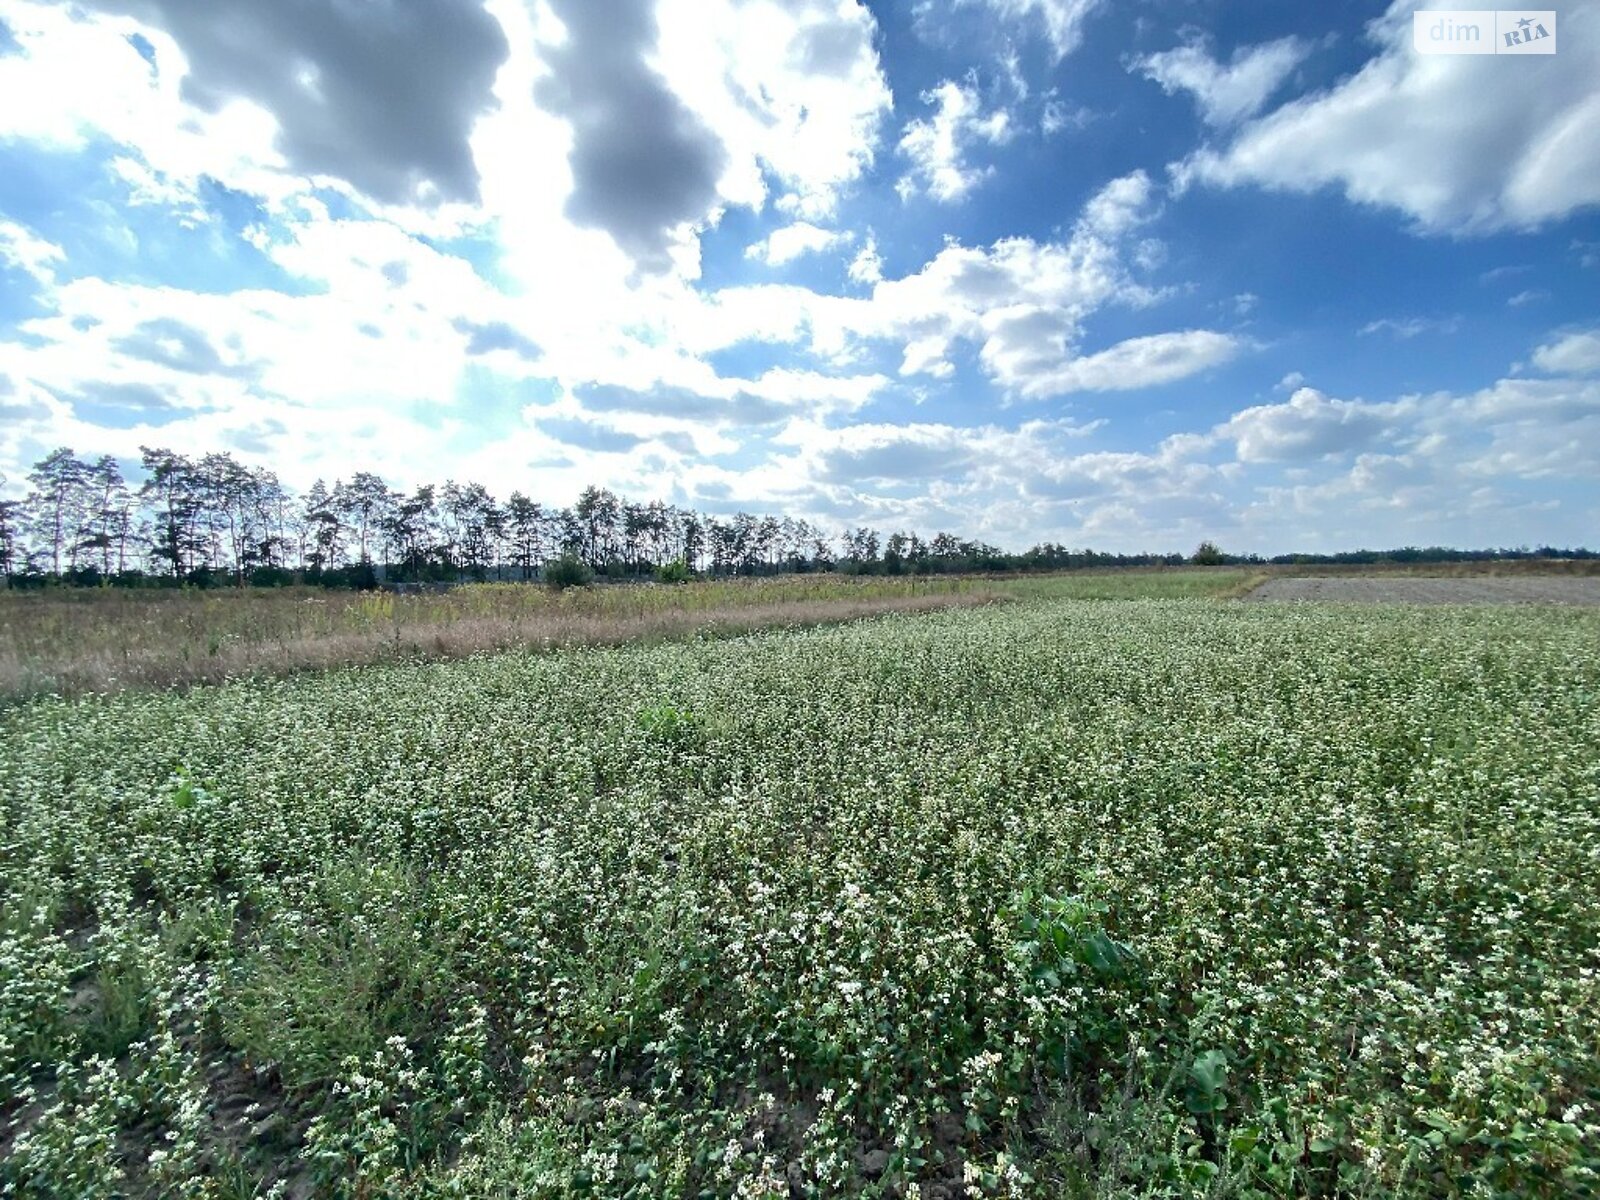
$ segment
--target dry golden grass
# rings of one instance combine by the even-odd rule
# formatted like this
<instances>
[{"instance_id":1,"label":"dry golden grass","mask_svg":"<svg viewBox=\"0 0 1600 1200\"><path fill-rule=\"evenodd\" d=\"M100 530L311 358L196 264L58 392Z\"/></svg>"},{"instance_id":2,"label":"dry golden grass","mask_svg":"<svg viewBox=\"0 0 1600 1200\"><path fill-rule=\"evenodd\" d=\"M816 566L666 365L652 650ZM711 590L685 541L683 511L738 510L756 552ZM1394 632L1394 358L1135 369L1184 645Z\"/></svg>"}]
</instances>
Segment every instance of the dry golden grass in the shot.
<instances>
[{"instance_id":1,"label":"dry golden grass","mask_svg":"<svg viewBox=\"0 0 1600 1200\"><path fill-rule=\"evenodd\" d=\"M847 621L888 612L914 612L995 602L1003 593L995 584L965 579L926 580L800 576L775 579L704 582L676 586L614 585L556 593L526 584L473 585L438 594L341 593L304 589L225 591L126 591L113 589L0 594L0 696L14 700L49 693L64 695L206 683L249 674L281 674L394 660L456 658L496 650L606 644L701 635L724 636L770 627Z\"/></svg>"}]
</instances>

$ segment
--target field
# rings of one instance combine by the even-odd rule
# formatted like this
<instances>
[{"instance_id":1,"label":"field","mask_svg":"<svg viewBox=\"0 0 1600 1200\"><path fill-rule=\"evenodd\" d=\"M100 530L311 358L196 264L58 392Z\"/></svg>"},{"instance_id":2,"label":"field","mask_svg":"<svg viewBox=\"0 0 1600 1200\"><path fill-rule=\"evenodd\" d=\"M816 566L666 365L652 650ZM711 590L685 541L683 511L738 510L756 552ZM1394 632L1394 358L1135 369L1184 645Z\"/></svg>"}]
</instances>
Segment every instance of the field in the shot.
<instances>
[{"instance_id":1,"label":"field","mask_svg":"<svg viewBox=\"0 0 1600 1200\"><path fill-rule=\"evenodd\" d=\"M1367 575L1339 577L1272 577L1247 594L1250 600L1425 604L1523 604L1600 606L1600 577L1529 575L1513 577L1412 577Z\"/></svg>"},{"instance_id":2,"label":"field","mask_svg":"<svg viewBox=\"0 0 1600 1200\"><path fill-rule=\"evenodd\" d=\"M614 585L557 592L524 583L472 585L432 594L330 592L312 588L193 590L56 589L44 592L0 592L0 698L103 691L215 682L247 674L276 674L387 661L458 658L492 650L620 643L698 634L734 634L760 628L853 619L877 613L988 603L999 594L983 580L961 578L934 580L851 578L832 575L704 582L676 586Z\"/></svg>"},{"instance_id":3,"label":"field","mask_svg":"<svg viewBox=\"0 0 1600 1200\"><path fill-rule=\"evenodd\" d=\"M0 711L0 1193L42 1197L1087 1196L1580 1196L1600 1187L1600 613L1583 609L1243 604L1181 593L1239 591L1241 576L1180 574L1016 586L1008 603L799 629L366 666L174 691L41 698Z\"/></svg>"},{"instance_id":4,"label":"field","mask_svg":"<svg viewBox=\"0 0 1600 1200\"><path fill-rule=\"evenodd\" d=\"M56 589L40 592L0 591L0 701L50 694L70 695L223 681L246 675L270 675L371 663L451 659L495 650L619 644L691 636L730 636L758 629L825 624L880 614L990 604L1010 597L1043 594L1091 599L1235 594L1262 578L1244 570L1089 571L1054 577L860 577L809 575L706 581L674 586L610 585L559 592L529 584L483 584L426 594L332 592L312 588L195 590Z\"/></svg>"}]
</instances>

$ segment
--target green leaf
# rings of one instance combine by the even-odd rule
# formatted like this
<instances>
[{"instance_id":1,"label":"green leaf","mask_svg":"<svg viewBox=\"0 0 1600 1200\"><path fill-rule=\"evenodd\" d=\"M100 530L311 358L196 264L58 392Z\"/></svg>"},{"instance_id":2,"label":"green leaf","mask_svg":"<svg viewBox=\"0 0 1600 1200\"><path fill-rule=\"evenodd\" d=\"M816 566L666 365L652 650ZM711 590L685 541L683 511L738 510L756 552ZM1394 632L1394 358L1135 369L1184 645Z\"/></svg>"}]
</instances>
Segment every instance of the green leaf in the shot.
<instances>
[{"instance_id":1,"label":"green leaf","mask_svg":"<svg viewBox=\"0 0 1600 1200\"><path fill-rule=\"evenodd\" d=\"M1190 1069L1190 1076L1202 1089L1208 1092L1218 1091L1226 1085L1227 1062L1225 1053L1218 1048L1206 1052L1198 1057Z\"/></svg>"}]
</instances>

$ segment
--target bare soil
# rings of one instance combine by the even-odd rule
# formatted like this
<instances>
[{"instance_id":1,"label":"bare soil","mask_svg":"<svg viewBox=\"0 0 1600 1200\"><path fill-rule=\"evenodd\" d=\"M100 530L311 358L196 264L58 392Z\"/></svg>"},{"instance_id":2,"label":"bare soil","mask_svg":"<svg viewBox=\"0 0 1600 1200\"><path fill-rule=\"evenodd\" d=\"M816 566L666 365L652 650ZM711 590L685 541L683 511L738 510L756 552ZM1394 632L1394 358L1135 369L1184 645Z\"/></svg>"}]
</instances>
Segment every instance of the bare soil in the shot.
<instances>
[{"instance_id":1,"label":"bare soil","mask_svg":"<svg viewBox=\"0 0 1600 1200\"><path fill-rule=\"evenodd\" d=\"M1267 580L1242 598L1252 601L1296 601L1415 604L1600 606L1600 577L1528 576L1512 577L1486 577L1431 578L1415 577L1278 577Z\"/></svg>"}]
</instances>

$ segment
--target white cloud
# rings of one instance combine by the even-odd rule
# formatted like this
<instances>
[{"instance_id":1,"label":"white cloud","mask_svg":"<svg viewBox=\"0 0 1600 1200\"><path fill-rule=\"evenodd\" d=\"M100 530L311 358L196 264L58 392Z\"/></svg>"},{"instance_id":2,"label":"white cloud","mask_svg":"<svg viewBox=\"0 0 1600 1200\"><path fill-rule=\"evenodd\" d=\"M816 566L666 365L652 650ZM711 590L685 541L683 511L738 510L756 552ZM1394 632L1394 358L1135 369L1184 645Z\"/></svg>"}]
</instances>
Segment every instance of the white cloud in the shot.
<instances>
[{"instance_id":1,"label":"white cloud","mask_svg":"<svg viewBox=\"0 0 1600 1200\"><path fill-rule=\"evenodd\" d=\"M1099 237L1112 240L1120 238L1136 227L1154 219L1156 213L1152 206L1154 190L1147 173L1140 169L1112 181L1092 197L1085 207L1081 222L1082 228Z\"/></svg>"},{"instance_id":2,"label":"white cloud","mask_svg":"<svg viewBox=\"0 0 1600 1200\"><path fill-rule=\"evenodd\" d=\"M1592 135L1600 120L1600 8L1589 4L1562 11L1562 53L1530 59L1416 54L1412 45L1412 2L1397 0L1368 30L1379 51L1359 72L1325 91L1297 99L1246 125L1226 148L1204 149L1173 169L1180 184L1196 180L1220 186L1255 185L1303 193L1327 186L1339 187L1352 202L1401 210L1424 232L1479 234L1501 229L1531 229L1600 203L1600 140Z\"/></svg>"},{"instance_id":3,"label":"white cloud","mask_svg":"<svg viewBox=\"0 0 1600 1200\"><path fill-rule=\"evenodd\" d=\"M1409 340L1426 333L1452 334L1460 327L1461 319L1457 316L1434 318L1414 316L1403 318L1381 318L1369 322L1357 330L1358 336L1368 336L1386 332L1397 340Z\"/></svg>"},{"instance_id":4,"label":"white cloud","mask_svg":"<svg viewBox=\"0 0 1600 1200\"><path fill-rule=\"evenodd\" d=\"M1101 115L1086 106L1070 107L1057 96L1052 95L1044 104L1040 119L1040 130L1047 138L1064 129L1083 130Z\"/></svg>"},{"instance_id":5,"label":"white cloud","mask_svg":"<svg viewBox=\"0 0 1600 1200\"><path fill-rule=\"evenodd\" d=\"M820 227L871 162L890 97L873 43L876 27L869 10L851 0L814 0L804 3L665 0L657 14L661 37L653 63L674 93L714 135L726 158L714 208L674 232L671 270L640 279L631 261L601 231L576 228L568 218L572 132L565 121L541 110L532 99L544 72L544 46L561 40L561 26L518 0L489 0L513 48L497 84L498 111L481 121L473 141L484 199L481 227L492 235L524 329L545 349L549 373L565 381L627 382L660 377L687 384L694 349L678 336L706 306L697 289L700 236L729 204L759 209L773 202L796 232L763 243L780 257L816 236L799 227Z\"/></svg>"},{"instance_id":6,"label":"white cloud","mask_svg":"<svg viewBox=\"0 0 1600 1200\"><path fill-rule=\"evenodd\" d=\"M1402 456L1415 465L1415 479L1471 479L1476 487L1486 478L1513 480L1552 476L1586 478L1600 465L1600 380L1504 378L1465 397L1442 393L1406 396L1388 403L1334 399L1313 388L1300 387L1288 401L1246 408L1213 429L1207 440L1234 444L1239 461L1246 463L1293 463L1336 458L1353 453L1368 458Z\"/></svg>"},{"instance_id":7,"label":"white cloud","mask_svg":"<svg viewBox=\"0 0 1600 1200\"><path fill-rule=\"evenodd\" d=\"M13 221L0 219L0 263L20 270L32 277L39 284L48 286L54 283L54 264L64 261L65 255L59 246L40 237L27 228Z\"/></svg>"},{"instance_id":8,"label":"white cloud","mask_svg":"<svg viewBox=\"0 0 1600 1200\"><path fill-rule=\"evenodd\" d=\"M905 373L948 379L950 345L970 341L994 379L1018 396L1050 394L1040 380L1074 356L1083 319L1107 303L1149 304L1158 294L1128 280L1119 240L1153 215L1153 187L1142 172L1111 182L1089 205L1071 237L1055 244L1004 238L986 250L950 245L918 272L888 281L871 239L850 264L850 278L871 288L869 297L822 296L803 289L742 288L706 297L697 292L698 237L692 221L673 233L671 270L644 279L604 231L575 226L564 211L572 192L572 129L535 103L548 45L561 43L563 30L544 7L488 0L512 50L496 82L497 109L479 121L471 138L482 203L424 212L354 199L370 218L334 221L274 152L271 114L234 105L257 124L209 125L182 100L182 53L164 34L150 33L162 69L154 73L124 40L133 24L99 17L73 24L35 5L23 5L42 32L26 43L46 67L79 50L103 55L110 99L71 98L81 109L61 137L107 136L124 144L112 167L133 200L192 213L192 185L207 174L267 199L269 218L246 238L290 273L326 291L320 298L248 293L192 318L215 344L232 337L260 367L260 389L323 404L349 403L352 395L402 403L453 396L469 363L510 375L634 387L685 387L715 394L715 376L696 356L742 339L797 344L838 365L871 340L900 341ZM817 0L809 5L717 4L663 17L656 67L723 145L728 165L717 185L721 203L763 204L769 178L787 188L777 206L796 215L829 209L871 160L878 121L889 106L868 11L848 0ZM1005 111L984 112L972 87L946 84L932 145L998 142L1012 135ZM424 252L416 234L492 240L502 296L461 259ZM776 264L848 237L800 218L765 239L757 253ZM134 294L110 288L91 305L82 289L71 300L76 312L106 308L104 337L111 338ZM138 298L154 315L183 320L208 304L168 290ZM1117 349L1081 377L1103 384L1110 366L1124 362L1137 378L1166 378ZM206 133L174 149L148 130L186 127ZM56 347L77 346L88 369L104 366L89 342L64 334ZM196 406L219 403L192 381L179 383ZM398 262L413 286L397 288L384 272ZM72 384L64 349L54 367Z\"/></svg>"},{"instance_id":9,"label":"white cloud","mask_svg":"<svg viewBox=\"0 0 1600 1200\"><path fill-rule=\"evenodd\" d=\"M1130 390L1173 382L1232 360L1245 345L1235 336L1207 330L1190 330L1130 338L1102 351L1066 362L1054 369L1035 373L1018 388L1023 396L1046 396L1078 391Z\"/></svg>"},{"instance_id":10,"label":"white cloud","mask_svg":"<svg viewBox=\"0 0 1600 1200\"><path fill-rule=\"evenodd\" d=\"M904 376L925 375L938 379L948 378L954 374L954 366L946 357L950 348L950 337L935 334L907 341L899 373Z\"/></svg>"},{"instance_id":11,"label":"white cloud","mask_svg":"<svg viewBox=\"0 0 1600 1200\"><path fill-rule=\"evenodd\" d=\"M1167 261L1168 251L1166 244L1162 240L1154 238L1145 238L1138 243L1132 254L1132 259L1136 265L1147 272L1156 270Z\"/></svg>"},{"instance_id":12,"label":"white cloud","mask_svg":"<svg viewBox=\"0 0 1600 1200\"><path fill-rule=\"evenodd\" d=\"M868 7L853 0L813 0L789 4L776 0L661 0L655 15L661 32L657 66L675 93L717 134L729 158L719 191L726 202L760 208L766 196L765 171L787 189L781 205L797 217L814 220L833 214L841 191L852 185L873 162L880 124L893 104L874 43L877 25Z\"/></svg>"},{"instance_id":13,"label":"white cloud","mask_svg":"<svg viewBox=\"0 0 1600 1200\"><path fill-rule=\"evenodd\" d=\"M1600 476L1600 380L1546 379L1503 379L1480 392L1450 404L1430 424L1438 454L1451 454L1464 475L1483 481L1522 481L1554 477L1591 481ZM1450 444L1458 439L1466 444L1459 451ZM1463 428L1470 436L1461 438Z\"/></svg>"},{"instance_id":14,"label":"white cloud","mask_svg":"<svg viewBox=\"0 0 1600 1200\"><path fill-rule=\"evenodd\" d=\"M1160 85L1168 95L1185 90L1193 95L1207 125L1226 127L1255 114L1311 51L1308 45L1295 37L1238 49L1226 65L1212 58L1204 44L1196 43L1149 55L1134 61L1133 67Z\"/></svg>"},{"instance_id":15,"label":"white cloud","mask_svg":"<svg viewBox=\"0 0 1600 1200\"><path fill-rule=\"evenodd\" d=\"M698 319L681 318L674 329L695 352L707 353L746 341L802 343L825 357L847 360L856 346L877 341L898 342L902 348L901 375L949 378L954 368L947 355L957 340L974 344L988 377L1012 395L1035 399L1082 390L1119 390L1166 383L1228 360L1245 345L1228 334L1199 329L1132 339L1084 359L1079 344L1085 319L1107 305L1149 306L1162 295L1129 277L1122 242L1153 215L1154 189L1142 171L1111 181L1089 200L1069 237L1055 243L1006 237L985 248L950 243L920 270L900 278L879 280L866 297L821 296L799 288L772 285L725 289L707 298Z\"/></svg>"},{"instance_id":16,"label":"white cloud","mask_svg":"<svg viewBox=\"0 0 1600 1200\"><path fill-rule=\"evenodd\" d=\"M1557 491L1532 492L1527 485L1536 480L1590 481L1600 474L1600 380L1503 378L1475 393L1410 395L1384 403L1339 400L1303 387L1287 402L1244 409L1202 439L1212 448L1232 446L1254 497L1234 510L1242 533L1282 549L1335 550L1359 546L1439 545L1490 546L1532 542L1575 546L1592 540L1592 518Z\"/></svg>"},{"instance_id":17,"label":"white cloud","mask_svg":"<svg viewBox=\"0 0 1600 1200\"><path fill-rule=\"evenodd\" d=\"M530 339L516 328L519 312L458 258L427 246L386 221L331 219L320 205L306 201L295 224L262 239L263 250L288 273L314 286L308 295L249 288L219 295L84 277L56 286L48 296L52 314L25 322L26 343L10 343L0 370L60 400L60 407L28 436L137 459L139 442L197 450L244 449L297 483L347 472L352 459L410 478L464 427L463 416L451 413L468 365L487 366L509 381L532 374ZM86 405L120 410L119 428L100 428L74 415Z\"/></svg>"},{"instance_id":18,"label":"white cloud","mask_svg":"<svg viewBox=\"0 0 1600 1200\"><path fill-rule=\"evenodd\" d=\"M1530 265L1522 264L1515 264L1498 267L1481 273L1479 277L1480 282L1486 284L1513 277L1529 272L1534 269Z\"/></svg>"},{"instance_id":19,"label":"white cloud","mask_svg":"<svg viewBox=\"0 0 1600 1200\"><path fill-rule=\"evenodd\" d=\"M1103 6L1105 0L961 0L965 3L982 3L1003 19L1022 22L1036 22L1052 46L1058 60L1074 51L1082 40L1082 27L1087 18Z\"/></svg>"},{"instance_id":20,"label":"white cloud","mask_svg":"<svg viewBox=\"0 0 1600 1200\"><path fill-rule=\"evenodd\" d=\"M919 186L938 201L948 203L960 200L992 172L992 168L972 166L967 160L967 149L976 142L1001 144L1013 136L1008 113L1001 108L984 115L976 86L946 80L922 96L923 103L936 105L937 110L931 118L914 120L906 126L898 148L912 163L911 171L899 183L903 198L915 194Z\"/></svg>"},{"instance_id":21,"label":"white cloud","mask_svg":"<svg viewBox=\"0 0 1600 1200\"><path fill-rule=\"evenodd\" d=\"M1533 363L1541 371L1551 374L1590 374L1600 372L1600 328L1567 334L1537 348L1533 355Z\"/></svg>"},{"instance_id":22,"label":"white cloud","mask_svg":"<svg viewBox=\"0 0 1600 1200\"><path fill-rule=\"evenodd\" d=\"M1238 458L1245 463L1280 462L1319 458L1361 448L1378 438L1384 429L1386 410L1357 401L1347 401L1331 398L1313 388L1299 387L1286 403L1250 407L1236 414L1215 433L1234 442Z\"/></svg>"},{"instance_id":23,"label":"white cloud","mask_svg":"<svg viewBox=\"0 0 1600 1200\"><path fill-rule=\"evenodd\" d=\"M775 368L752 380L720 377L704 366L680 372L675 378L638 377L626 384L579 384L568 391L572 404L555 410L560 415L586 418L596 413L661 422L660 428L691 431L770 427L796 420L819 421L853 413L872 402L891 382L881 374L830 375L796 368Z\"/></svg>"},{"instance_id":24,"label":"white cloud","mask_svg":"<svg viewBox=\"0 0 1600 1200\"><path fill-rule=\"evenodd\" d=\"M852 236L846 232L824 229L807 222L797 222L774 231L766 238L746 249L746 257L759 260L773 266L782 266L804 255L819 252L852 240Z\"/></svg>"},{"instance_id":25,"label":"white cloud","mask_svg":"<svg viewBox=\"0 0 1600 1200\"><path fill-rule=\"evenodd\" d=\"M1115 505L1193 509L1209 484L1219 479L1218 469L1193 461L1180 443L1164 444L1151 454L1085 451L1081 444L1105 423L1032 419L1013 427L990 424L962 426L933 422L903 424L863 423L832 429L807 422L796 423L777 441L792 450L735 482L742 495L765 483L773 504L855 524L866 521L885 529L914 527L926 534L943 528L1006 545L1024 545L1047 536L1067 540L1084 532L1096 513Z\"/></svg>"},{"instance_id":26,"label":"white cloud","mask_svg":"<svg viewBox=\"0 0 1600 1200\"><path fill-rule=\"evenodd\" d=\"M22 50L0 57L0 136L75 153L102 136L121 146L136 197L159 191L191 198L202 176L259 196L271 204L302 186L274 145L278 126L269 111L235 98L208 112L185 102L182 93L185 59L175 41L159 31L143 29L163 69L153 70L126 38L141 26L130 20L19 0L3 0L0 13Z\"/></svg>"},{"instance_id":27,"label":"white cloud","mask_svg":"<svg viewBox=\"0 0 1600 1200\"><path fill-rule=\"evenodd\" d=\"M883 279L883 263L879 254L875 237L869 235L864 244L849 264L848 275L851 280L858 283L873 284Z\"/></svg>"}]
</instances>

